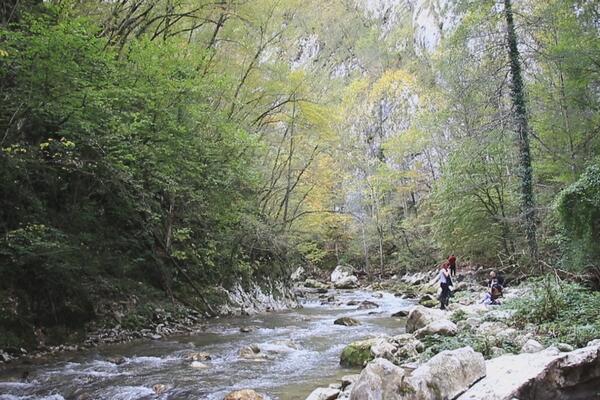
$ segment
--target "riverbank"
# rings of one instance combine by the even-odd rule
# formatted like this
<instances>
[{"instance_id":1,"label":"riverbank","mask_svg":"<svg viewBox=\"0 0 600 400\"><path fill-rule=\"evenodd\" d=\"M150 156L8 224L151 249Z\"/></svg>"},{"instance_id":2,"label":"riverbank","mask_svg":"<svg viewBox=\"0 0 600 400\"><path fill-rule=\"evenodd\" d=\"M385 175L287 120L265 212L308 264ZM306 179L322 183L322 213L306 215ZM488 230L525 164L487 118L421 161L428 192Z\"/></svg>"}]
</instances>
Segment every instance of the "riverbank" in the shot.
<instances>
[{"instance_id":1,"label":"riverbank","mask_svg":"<svg viewBox=\"0 0 600 400\"><path fill-rule=\"evenodd\" d=\"M542 381L554 388L556 393L566 391L583 395L591 394L591 381L600 377L600 369L596 367L600 361L600 334L596 312L587 309L597 309L598 295L570 283L554 284L544 281L529 281L515 287L507 286L501 305L486 306L479 303L485 291L484 281L485 271L468 271L455 278L455 292L448 311L440 311L435 296L437 286L436 271L407 275L374 285L374 288L389 290L399 296L412 298L420 304L408 310L400 310L392 317L405 318L406 332L391 336L381 336L349 343L341 353L340 364L364 368L361 373L314 390L307 400L328 399L351 399L378 398L374 393L384 394L383 398L400 399L442 398L441 392L454 399L478 381L486 382L464 395L464 399L502 399L511 394L527 391ZM546 383L549 373L561 377L567 363L570 375L589 370L577 379L571 378ZM434 377L430 371L452 371L456 369L462 379ZM497 391L490 382L504 378L508 384L498 385ZM525 370L511 369L516 363L525 365ZM537 366L528 372L528 363ZM438 395L430 394L432 388L438 391Z\"/></svg>"}]
</instances>

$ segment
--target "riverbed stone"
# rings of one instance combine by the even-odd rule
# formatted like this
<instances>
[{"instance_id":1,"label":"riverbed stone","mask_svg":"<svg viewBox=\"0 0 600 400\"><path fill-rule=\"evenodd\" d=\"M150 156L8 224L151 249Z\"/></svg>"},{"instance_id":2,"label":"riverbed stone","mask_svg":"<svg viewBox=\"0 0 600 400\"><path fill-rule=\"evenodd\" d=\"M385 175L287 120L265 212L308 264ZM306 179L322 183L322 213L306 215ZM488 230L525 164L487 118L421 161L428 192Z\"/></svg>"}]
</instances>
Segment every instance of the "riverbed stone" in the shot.
<instances>
[{"instance_id":1,"label":"riverbed stone","mask_svg":"<svg viewBox=\"0 0 600 400\"><path fill-rule=\"evenodd\" d=\"M224 399L225 400L264 400L264 397L255 391L250 389L245 389L243 390L235 391L228 394Z\"/></svg>"},{"instance_id":2,"label":"riverbed stone","mask_svg":"<svg viewBox=\"0 0 600 400\"><path fill-rule=\"evenodd\" d=\"M368 300L364 300L366 301L361 302L358 308L359 310L368 309L372 309L379 308L379 305L376 303Z\"/></svg>"},{"instance_id":3,"label":"riverbed stone","mask_svg":"<svg viewBox=\"0 0 600 400\"><path fill-rule=\"evenodd\" d=\"M407 317L409 313L409 311L407 310L401 310L396 312L391 315L393 317Z\"/></svg>"},{"instance_id":4,"label":"riverbed stone","mask_svg":"<svg viewBox=\"0 0 600 400\"><path fill-rule=\"evenodd\" d=\"M309 278L304 281L304 286L308 288L321 289L328 289L328 285L311 278Z\"/></svg>"},{"instance_id":5,"label":"riverbed stone","mask_svg":"<svg viewBox=\"0 0 600 400\"><path fill-rule=\"evenodd\" d=\"M340 389L334 388L318 388L314 390L310 394L305 400L333 400L337 399L337 398L340 393Z\"/></svg>"},{"instance_id":6,"label":"riverbed stone","mask_svg":"<svg viewBox=\"0 0 600 400\"><path fill-rule=\"evenodd\" d=\"M344 278L343 278L333 283L335 288L338 289L351 289L358 288L359 286L359 282L357 277L355 276L349 276Z\"/></svg>"},{"instance_id":7,"label":"riverbed stone","mask_svg":"<svg viewBox=\"0 0 600 400\"><path fill-rule=\"evenodd\" d=\"M209 366L199 361L194 361L189 365L193 368L198 369L208 369L209 367Z\"/></svg>"},{"instance_id":8,"label":"riverbed stone","mask_svg":"<svg viewBox=\"0 0 600 400\"><path fill-rule=\"evenodd\" d=\"M185 360L196 361L202 361L211 360L211 358L212 358L210 354L206 352L191 352L186 354L185 358L187 359Z\"/></svg>"},{"instance_id":9,"label":"riverbed stone","mask_svg":"<svg viewBox=\"0 0 600 400\"><path fill-rule=\"evenodd\" d=\"M354 276L355 275L355 271L353 267L346 265L338 265L332 272L330 276L330 281L335 284L337 282L348 277Z\"/></svg>"},{"instance_id":10,"label":"riverbed stone","mask_svg":"<svg viewBox=\"0 0 600 400\"><path fill-rule=\"evenodd\" d=\"M454 336L458 331L458 326L451 321L445 319L440 319L442 320L437 320L430 323L424 327L414 332L414 335L418 338L422 338L431 335L450 336Z\"/></svg>"},{"instance_id":11,"label":"riverbed stone","mask_svg":"<svg viewBox=\"0 0 600 400\"><path fill-rule=\"evenodd\" d=\"M521 349L521 353L536 353L544 350L544 346L542 344L537 341L533 339L529 339L522 347Z\"/></svg>"},{"instance_id":12,"label":"riverbed stone","mask_svg":"<svg viewBox=\"0 0 600 400\"><path fill-rule=\"evenodd\" d=\"M168 389L167 385L163 384L156 384L152 386L152 390L156 393L155 394L159 395L163 393Z\"/></svg>"},{"instance_id":13,"label":"riverbed stone","mask_svg":"<svg viewBox=\"0 0 600 400\"><path fill-rule=\"evenodd\" d=\"M368 339L366 340L356 341L351 343L344 348L341 354L340 359L340 365L344 367L360 367L364 366L367 362L373 359L373 355L371 353L371 346L376 343L377 339Z\"/></svg>"},{"instance_id":14,"label":"riverbed stone","mask_svg":"<svg viewBox=\"0 0 600 400\"><path fill-rule=\"evenodd\" d=\"M344 390L348 387L353 384L358 380L359 376L359 374L349 374L351 375L346 375L342 376L341 381L341 386L342 390Z\"/></svg>"},{"instance_id":15,"label":"riverbed stone","mask_svg":"<svg viewBox=\"0 0 600 400\"><path fill-rule=\"evenodd\" d=\"M350 317L342 317L335 320L334 323L336 325L350 326L354 326L361 325L360 321Z\"/></svg>"}]
</instances>

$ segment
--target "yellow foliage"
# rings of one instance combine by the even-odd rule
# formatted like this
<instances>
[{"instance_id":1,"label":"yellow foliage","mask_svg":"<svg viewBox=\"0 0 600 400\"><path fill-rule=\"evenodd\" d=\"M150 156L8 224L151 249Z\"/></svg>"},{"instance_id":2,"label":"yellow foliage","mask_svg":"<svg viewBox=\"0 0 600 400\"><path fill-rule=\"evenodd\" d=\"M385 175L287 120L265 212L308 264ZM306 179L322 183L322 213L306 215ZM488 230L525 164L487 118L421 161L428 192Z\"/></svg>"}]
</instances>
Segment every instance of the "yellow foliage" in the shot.
<instances>
[{"instance_id":1,"label":"yellow foliage","mask_svg":"<svg viewBox=\"0 0 600 400\"><path fill-rule=\"evenodd\" d=\"M415 88L416 81L413 75L402 69L386 71L374 84L371 90L370 97L371 100L380 98L383 94L390 93L397 93L402 90L413 91Z\"/></svg>"}]
</instances>

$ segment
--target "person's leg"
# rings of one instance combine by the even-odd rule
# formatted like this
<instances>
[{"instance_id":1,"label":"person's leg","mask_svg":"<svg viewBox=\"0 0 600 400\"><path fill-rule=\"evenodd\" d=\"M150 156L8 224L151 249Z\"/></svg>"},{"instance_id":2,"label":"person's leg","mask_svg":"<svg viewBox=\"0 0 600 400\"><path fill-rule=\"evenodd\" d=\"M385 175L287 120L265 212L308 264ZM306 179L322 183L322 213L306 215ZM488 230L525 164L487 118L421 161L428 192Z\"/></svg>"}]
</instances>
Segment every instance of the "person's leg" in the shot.
<instances>
[{"instance_id":1,"label":"person's leg","mask_svg":"<svg viewBox=\"0 0 600 400\"><path fill-rule=\"evenodd\" d=\"M441 284L441 293L439 297L440 303L440 309L443 310L445 309L445 297L444 299L445 293L445 284Z\"/></svg>"}]
</instances>

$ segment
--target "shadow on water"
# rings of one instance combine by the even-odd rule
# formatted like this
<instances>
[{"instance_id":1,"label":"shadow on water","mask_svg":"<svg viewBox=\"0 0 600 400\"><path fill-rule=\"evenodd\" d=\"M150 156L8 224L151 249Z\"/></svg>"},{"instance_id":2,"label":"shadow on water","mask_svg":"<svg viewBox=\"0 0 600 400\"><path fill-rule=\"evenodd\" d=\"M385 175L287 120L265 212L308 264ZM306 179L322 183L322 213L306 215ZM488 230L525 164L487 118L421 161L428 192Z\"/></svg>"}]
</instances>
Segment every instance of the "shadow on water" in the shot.
<instances>
[{"instance_id":1,"label":"shadow on water","mask_svg":"<svg viewBox=\"0 0 600 400\"><path fill-rule=\"evenodd\" d=\"M76 354L65 354L31 365L16 365L0 373L0 400L19 400L103 399L124 400L151 399L197 399L220 400L233 389L251 388L266 394L272 399L287 400L304 399L316 386L325 386L356 370L340 368L339 356L344 346L352 341L380 335L396 335L404 332L404 321L390 317L391 313L409 307L411 303L388 294L376 299L371 292L360 291L334 292L336 304L321 305L318 300L305 302L302 309L237 318L224 318L211 321L205 325L205 331L191 336L172 337L158 341L144 341L107 346ZM251 361L239 358L239 349L256 343L269 360ZM208 368L192 368L185 356L192 351L208 352L213 358L203 362ZM378 304L380 308L363 310L345 304L351 300L369 300ZM334 320L343 316L353 317L361 322L360 326L347 327L332 324ZM151 387L158 383L167 385L168 391L156 396ZM106 360L112 356L124 356L124 362L118 365ZM22 383L17 380L27 369L30 373L29 383ZM240 333L240 327L253 327L250 333Z\"/></svg>"}]
</instances>

